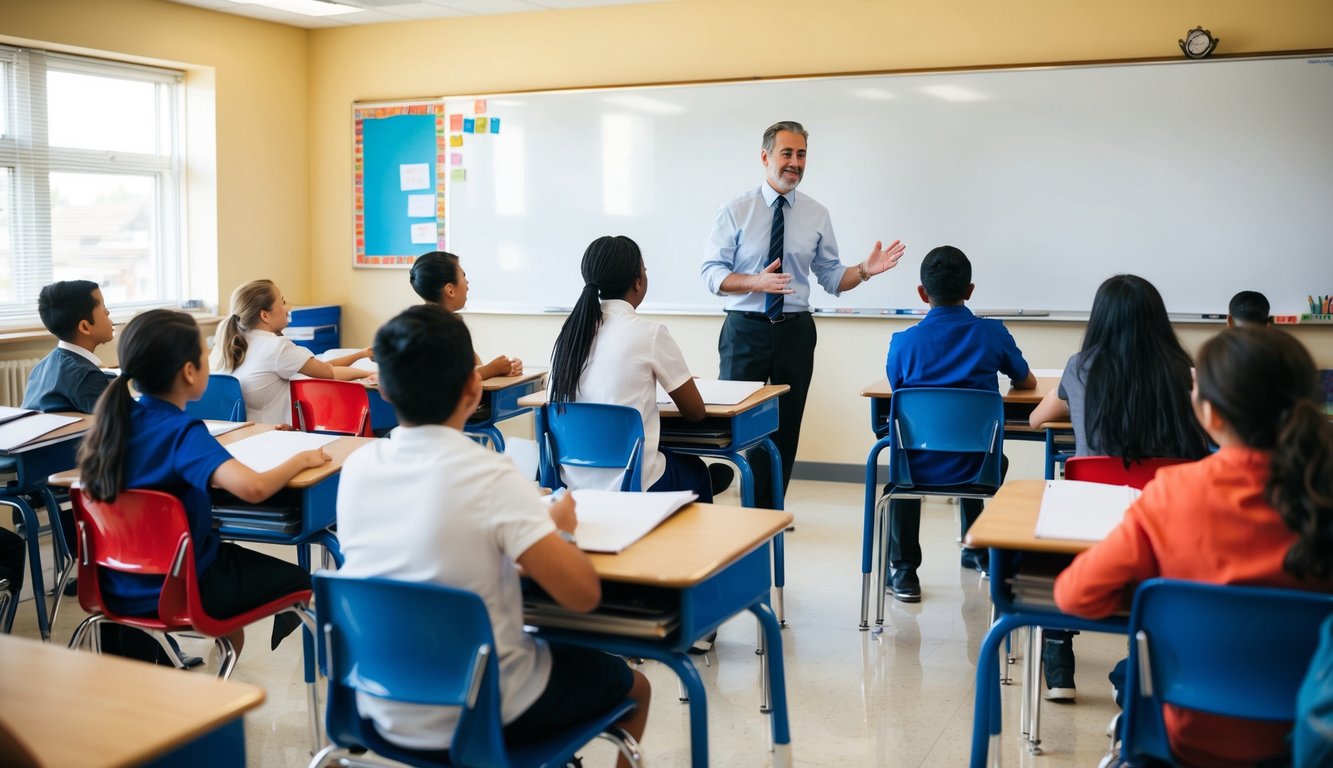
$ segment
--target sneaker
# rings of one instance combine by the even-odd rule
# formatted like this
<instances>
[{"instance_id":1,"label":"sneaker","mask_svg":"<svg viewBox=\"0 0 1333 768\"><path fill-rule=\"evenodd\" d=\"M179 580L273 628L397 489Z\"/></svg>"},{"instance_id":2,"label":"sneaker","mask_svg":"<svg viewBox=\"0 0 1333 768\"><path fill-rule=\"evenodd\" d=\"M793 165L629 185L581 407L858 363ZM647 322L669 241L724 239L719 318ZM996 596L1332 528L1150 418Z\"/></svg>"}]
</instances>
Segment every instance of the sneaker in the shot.
<instances>
[{"instance_id":1,"label":"sneaker","mask_svg":"<svg viewBox=\"0 0 1333 768\"><path fill-rule=\"evenodd\" d=\"M1075 660L1072 648L1072 637L1063 634L1059 637L1046 637L1043 644L1042 661L1047 690L1043 693L1043 698L1050 701L1072 702L1077 698L1074 679L1075 669Z\"/></svg>"},{"instance_id":2,"label":"sneaker","mask_svg":"<svg viewBox=\"0 0 1333 768\"><path fill-rule=\"evenodd\" d=\"M988 573L989 568L988 561L988 552L982 549L962 548L960 558L960 564L962 568L972 569L984 575Z\"/></svg>"},{"instance_id":3,"label":"sneaker","mask_svg":"<svg viewBox=\"0 0 1333 768\"><path fill-rule=\"evenodd\" d=\"M707 466L708 473L710 478L711 493L715 496L725 491L732 483L735 475L735 471L729 464L723 463L712 463Z\"/></svg>"},{"instance_id":4,"label":"sneaker","mask_svg":"<svg viewBox=\"0 0 1333 768\"><path fill-rule=\"evenodd\" d=\"M896 600L906 603L915 603L921 601L921 591L919 579L914 569L904 569L894 570L889 588Z\"/></svg>"}]
</instances>

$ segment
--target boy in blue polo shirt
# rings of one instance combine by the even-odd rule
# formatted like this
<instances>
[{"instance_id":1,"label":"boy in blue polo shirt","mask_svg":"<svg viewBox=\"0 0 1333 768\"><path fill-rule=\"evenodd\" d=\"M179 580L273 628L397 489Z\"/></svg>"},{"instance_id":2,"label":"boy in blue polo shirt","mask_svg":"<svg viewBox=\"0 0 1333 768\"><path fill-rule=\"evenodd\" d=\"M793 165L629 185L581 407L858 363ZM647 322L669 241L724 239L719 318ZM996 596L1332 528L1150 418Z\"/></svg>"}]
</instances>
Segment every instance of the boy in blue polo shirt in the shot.
<instances>
[{"instance_id":1,"label":"boy in blue polo shirt","mask_svg":"<svg viewBox=\"0 0 1333 768\"><path fill-rule=\"evenodd\" d=\"M997 372L1009 376L1015 388L1028 389L1036 387L1036 379L1009 332L1000 321L977 318L964 304L973 291L971 263L960 249L945 245L931 250L922 262L918 294L932 309L915 327L893 334L887 356L886 375L893 390L912 387L950 387L998 391ZM919 541L920 499L904 499L891 501L890 556L893 573L889 587L900 602L918 602L922 596L917 571L922 559ZM978 471L973 457L937 454L923 456L912 463L913 477L931 485L961 482ZM984 502L979 499L960 499L963 534L980 514ZM962 549L961 564L985 573L987 566L984 550ZM1007 458L1001 466L1007 470Z\"/></svg>"},{"instance_id":2,"label":"boy in blue polo shirt","mask_svg":"<svg viewBox=\"0 0 1333 768\"><path fill-rule=\"evenodd\" d=\"M94 353L95 348L113 338L113 324L97 283L85 280L56 281L44 287L38 296L38 312L44 326L59 340L56 348L35 366L29 377L22 407L47 412L74 411L91 414L98 398L107 387L109 380Z\"/></svg>"}]
</instances>

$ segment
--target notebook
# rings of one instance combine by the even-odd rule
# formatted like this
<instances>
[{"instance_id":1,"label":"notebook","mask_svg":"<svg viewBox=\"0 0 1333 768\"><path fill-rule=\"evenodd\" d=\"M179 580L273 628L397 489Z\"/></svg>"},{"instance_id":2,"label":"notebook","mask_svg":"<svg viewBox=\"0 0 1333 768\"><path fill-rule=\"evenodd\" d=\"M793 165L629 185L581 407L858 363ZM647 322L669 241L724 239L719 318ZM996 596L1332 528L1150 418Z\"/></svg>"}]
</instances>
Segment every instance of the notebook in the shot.
<instances>
[{"instance_id":1,"label":"notebook","mask_svg":"<svg viewBox=\"0 0 1333 768\"><path fill-rule=\"evenodd\" d=\"M623 492L583 489L573 491L578 519L578 526L575 533L580 549L588 552L619 553L641 539L678 510L697 499L697 495L689 491L661 492ZM554 501L557 497L553 495L545 498Z\"/></svg>"},{"instance_id":2,"label":"notebook","mask_svg":"<svg viewBox=\"0 0 1333 768\"><path fill-rule=\"evenodd\" d=\"M1087 541L1101 541L1120 523L1126 510L1141 493L1138 489L1124 486L1069 480L1049 480L1046 484L1034 533L1037 538L1048 538Z\"/></svg>"}]
</instances>

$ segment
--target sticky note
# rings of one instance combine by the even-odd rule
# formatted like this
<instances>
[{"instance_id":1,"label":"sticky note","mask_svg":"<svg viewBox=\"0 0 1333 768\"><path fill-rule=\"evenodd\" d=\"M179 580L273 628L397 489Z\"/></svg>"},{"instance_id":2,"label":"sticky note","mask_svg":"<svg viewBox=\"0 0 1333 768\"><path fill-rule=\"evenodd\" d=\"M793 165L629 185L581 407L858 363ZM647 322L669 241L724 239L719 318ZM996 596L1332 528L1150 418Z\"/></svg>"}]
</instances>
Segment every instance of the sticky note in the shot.
<instances>
[{"instance_id":1,"label":"sticky note","mask_svg":"<svg viewBox=\"0 0 1333 768\"><path fill-rule=\"evenodd\" d=\"M464 182L466 179L466 169L462 168L453 168L451 171L451 180L455 182Z\"/></svg>"},{"instance_id":2,"label":"sticky note","mask_svg":"<svg viewBox=\"0 0 1333 768\"><path fill-rule=\"evenodd\" d=\"M491 117L489 120L490 133L496 134L500 133L500 118L496 117Z\"/></svg>"},{"instance_id":3,"label":"sticky note","mask_svg":"<svg viewBox=\"0 0 1333 768\"><path fill-rule=\"evenodd\" d=\"M477 99L474 103L474 113L479 114L484 114L487 110L487 101L484 99Z\"/></svg>"},{"instance_id":4,"label":"sticky note","mask_svg":"<svg viewBox=\"0 0 1333 768\"><path fill-rule=\"evenodd\" d=\"M483 116L476 118L475 132L479 134L483 134L488 132L488 118Z\"/></svg>"},{"instance_id":5,"label":"sticky note","mask_svg":"<svg viewBox=\"0 0 1333 768\"><path fill-rule=\"evenodd\" d=\"M405 191L430 189L430 163L420 163L418 164L400 164L400 190Z\"/></svg>"},{"instance_id":6,"label":"sticky note","mask_svg":"<svg viewBox=\"0 0 1333 768\"><path fill-rule=\"evenodd\" d=\"M450 114L450 132L461 132L463 123L463 115L459 114Z\"/></svg>"},{"instance_id":7,"label":"sticky note","mask_svg":"<svg viewBox=\"0 0 1333 768\"><path fill-rule=\"evenodd\" d=\"M475 118L464 118L463 123L463 133L475 133Z\"/></svg>"},{"instance_id":8,"label":"sticky note","mask_svg":"<svg viewBox=\"0 0 1333 768\"><path fill-rule=\"evenodd\" d=\"M456 134L450 136L450 147L459 147L463 146L463 139L462 135Z\"/></svg>"},{"instance_id":9,"label":"sticky note","mask_svg":"<svg viewBox=\"0 0 1333 768\"><path fill-rule=\"evenodd\" d=\"M450 155L450 164L453 166L461 166L463 162L463 157L462 153L455 152Z\"/></svg>"}]
</instances>

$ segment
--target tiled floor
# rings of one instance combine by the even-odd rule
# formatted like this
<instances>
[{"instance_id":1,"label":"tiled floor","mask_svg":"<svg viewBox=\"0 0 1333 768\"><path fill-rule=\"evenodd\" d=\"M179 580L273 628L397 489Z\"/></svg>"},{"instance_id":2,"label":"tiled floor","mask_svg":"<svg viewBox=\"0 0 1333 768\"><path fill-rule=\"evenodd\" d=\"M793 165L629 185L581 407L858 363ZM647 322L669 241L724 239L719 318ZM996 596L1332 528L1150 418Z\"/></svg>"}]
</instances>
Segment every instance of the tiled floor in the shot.
<instances>
[{"instance_id":1,"label":"tiled floor","mask_svg":"<svg viewBox=\"0 0 1333 768\"><path fill-rule=\"evenodd\" d=\"M786 607L789 627L783 634L794 761L797 766L966 766L971 738L976 655L985 630L989 604L985 584L976 573L958 568L955 507L938 502L925 505L922 538L926 559L921 572L924 600L913 606L890 601L883 633L859 632L859 548L862 488L853 484L795 481L788 495L788 506L797 517L797 531L788 535ZM1044 704L1041 713L1042 754L1030 756L1017 737L1019 686L1004 688L1005 726L1003 763L1048 768L1095 765L1106 745L1105 728L1115 711L1105 673L1124 652L1124 638L1083 634L1077 640L1079 702L1072 705ZM757 711L760 694L753 619L747 614L723 626L709 666L699 666L707 689L712 766L762 766L770 764L768 718ZM266 650L267 626L257 626L232 678L265 686L268 702L246 717L249 763L254 766L299 766L309 762L305 690L300 677L300 644L290 641L273 653ZM643 668L655 687L653 705L643 746L649 766L687 766L688 726L685 707L678 703L676 678L661 666L650 662ZM82 616L76 601L66 598L53 636L64 643ZM612 765L612 747L599 741L584 752L587 766ZM37 636L30 603L21 605L15 634ZM188 649L208 653L208 641L184 641ZM738 504L733 490L719 501ZM1021 657L1013 673L1021 674Z\"/></svg>"}]
</instances>

